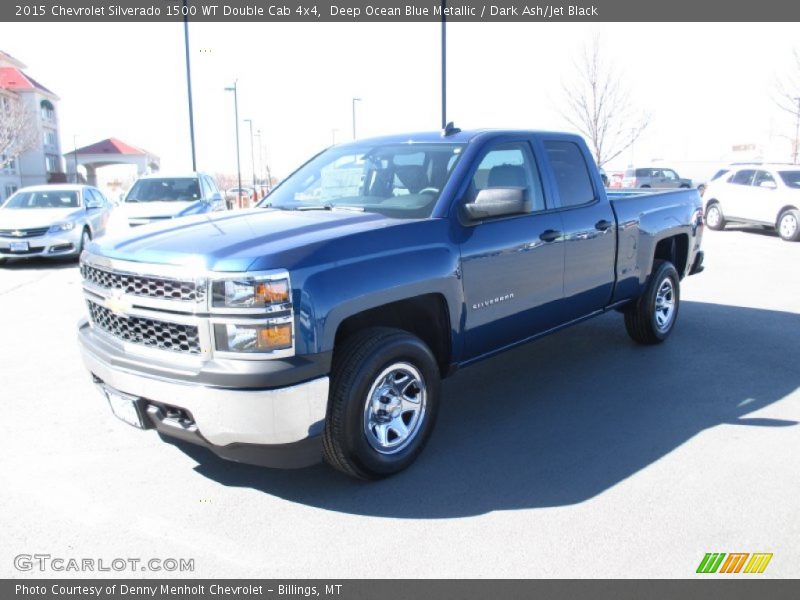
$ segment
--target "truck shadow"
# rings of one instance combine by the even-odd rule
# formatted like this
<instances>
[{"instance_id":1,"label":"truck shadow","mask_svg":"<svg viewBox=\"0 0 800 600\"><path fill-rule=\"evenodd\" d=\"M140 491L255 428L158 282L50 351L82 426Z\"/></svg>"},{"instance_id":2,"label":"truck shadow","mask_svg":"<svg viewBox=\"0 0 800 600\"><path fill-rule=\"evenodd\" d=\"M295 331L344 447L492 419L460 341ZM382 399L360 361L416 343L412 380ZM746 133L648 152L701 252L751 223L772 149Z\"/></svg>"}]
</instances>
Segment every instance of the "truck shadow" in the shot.
<instances>
[{"instance_id":1,"label":"truck shadow","mask_svg":"<svg viewBox=\"0 0 800 600\"><path fill-rule=\"evenodd\" d=\"M659 347L638 347L626 336L620 315L612 313L466 369L445 383L445 400L433 438L415 465L394 478L369 484L351 480L322 465L298 471L269 470L222 461L205 449L184 444L178 446L198 462L197 472L226 486L248 487L295 502L343 513L401 518L452 518L502 510L570 505L588 500L652 464L706 429L717 426L794 427L798 422L745 416L790 394L800 385L800 373L787 357L799 355L800 314L693 302L683 302L678 327L669 342Z\"/></svg>"}]
</instances>

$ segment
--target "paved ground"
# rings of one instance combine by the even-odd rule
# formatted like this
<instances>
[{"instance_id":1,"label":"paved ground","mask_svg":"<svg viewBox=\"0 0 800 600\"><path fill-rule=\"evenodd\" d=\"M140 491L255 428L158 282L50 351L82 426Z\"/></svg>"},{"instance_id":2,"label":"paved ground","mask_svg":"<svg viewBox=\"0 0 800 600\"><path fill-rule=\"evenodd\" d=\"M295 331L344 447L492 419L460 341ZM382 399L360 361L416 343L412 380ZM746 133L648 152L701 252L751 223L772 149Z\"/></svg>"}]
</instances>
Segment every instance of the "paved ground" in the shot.
<instances>
[{"instance_id":1,"label":"paved ground","mask_svg":"<svg viewBox=\"0 0 800 600\"><path fill-rule=\"evenodd\" d=\"M411 471L373 485L351 481L322 466L295 472L270 471L221 461L205 451L164 444L153 432L140 432L114 419L81 367L73 329L83 309L75 264L16 263L0 269L1 370L0 503L0 577L22 575L13 568L14 555L40 553L69 558L195 558L195 577L690 577L705 552L773 552L766 576L800 577L800 314L800 244L788 244L769 234L736 231L706 234L707 272L685 281L678 328L666 346L639 348L626 337L619 314L608 315L463 371L445 385L447 401L431 444Z\"/></svg>"}]
</instances>

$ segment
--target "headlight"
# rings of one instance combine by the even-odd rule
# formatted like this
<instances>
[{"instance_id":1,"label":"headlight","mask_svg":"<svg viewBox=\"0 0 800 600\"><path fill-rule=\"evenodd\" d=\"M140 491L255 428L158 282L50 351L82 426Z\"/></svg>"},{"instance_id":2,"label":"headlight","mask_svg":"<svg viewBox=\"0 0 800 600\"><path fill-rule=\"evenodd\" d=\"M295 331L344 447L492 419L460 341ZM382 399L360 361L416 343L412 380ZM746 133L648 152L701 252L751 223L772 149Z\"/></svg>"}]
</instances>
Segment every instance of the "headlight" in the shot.
<instances>
[{"instance_id":1,"label":"headlight","mask_svg":"<svg viewBox=\"0 0 800 600\"><path fill-rule=\"evenodd\" d=\"M212 285L212 303L213 307L238 308L246 308L250 309L265 308L275 305L288 303L290 291L288 279L265 280L251 279L233 279L216 281Z\"/></svg>"},{"instance_id":2,"label":"headlight","mask_svg":"<svg viewBox=\"0 0 800 600\"><path fill-rule=\"evenodd\" d=\"M227 352L248 353L271 352L277 350L292 348L292 327L290 322L276 324L272 323L264 324L218 324L214 326L217 350Z\"/></svg>"},{"instance_id":3,"label":"headlight","mask_svg":"<svg viewBox=\"0 0 800 600\"><path fill-rule=\"evenodd\" d=\"M63 223L56 224L50 227L47 233L57 233L65 231L69 231L75 228L75 222L65 222Z\"/></svg>"}]
</instances>

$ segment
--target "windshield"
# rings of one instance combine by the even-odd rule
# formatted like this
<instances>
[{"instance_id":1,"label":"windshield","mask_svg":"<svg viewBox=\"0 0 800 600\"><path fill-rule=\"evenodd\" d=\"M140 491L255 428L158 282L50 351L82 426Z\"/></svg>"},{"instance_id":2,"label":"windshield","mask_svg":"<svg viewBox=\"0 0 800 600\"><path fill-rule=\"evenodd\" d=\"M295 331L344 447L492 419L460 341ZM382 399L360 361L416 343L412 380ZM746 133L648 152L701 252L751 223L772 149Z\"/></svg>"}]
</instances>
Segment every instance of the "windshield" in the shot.
<instances>
[{"instance_id":1,"label":"windshield","mask_svg":"<svg viewBox=\"0 0 800 600\"><path fill-rule=\"evenodd\" d=\"M447 143L366 145L334 147L317 156L282 183L261 205L288 210L347 209L378 213L395 218L425 218L429 216L461 153L464 145Z\"/></svg>"},{"instance_id":2,"label":"windshield","mask_svg":"<svg viewBox=\"0 0 800 600\"><path fill-rule=\"evenodd\" d=\"M77 191L63 190L46 190L48 191L24 192L25 191L18 192L9 198L4 207L8 209L26 209L49 208L78 208L80 205Z\"/></svg>"},{"instance_id":3,"label":"windshield","mask_svg":"<svg viewBox=\"0 0 800 600\"><path fill-rule=\"evenodd\" d=\"M794 170L790 171L780 171L779 174L786 186L792 188L796 189L800 189L800 170Z\"/></svg>"},{"instance_id":4,"label":"windshield","mask_svg":"<svg viewBox=\"0 0 800 600\"><path fill-rule=\"evenodd\" d=\"M201 197L199 185L197 178L147 178L136 181L125 199L125 203L136 202L177 201L198 201Z\"/></svg>"}]
</instances>

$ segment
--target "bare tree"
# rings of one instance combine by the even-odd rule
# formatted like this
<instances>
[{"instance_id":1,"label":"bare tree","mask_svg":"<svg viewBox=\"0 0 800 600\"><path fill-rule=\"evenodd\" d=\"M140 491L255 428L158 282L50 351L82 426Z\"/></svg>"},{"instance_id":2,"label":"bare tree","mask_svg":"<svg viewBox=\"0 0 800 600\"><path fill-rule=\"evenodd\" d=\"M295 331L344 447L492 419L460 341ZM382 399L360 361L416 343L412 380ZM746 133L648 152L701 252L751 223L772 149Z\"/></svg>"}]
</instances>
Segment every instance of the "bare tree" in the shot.
<instances>
[{"instance_id":1,"label":"bare tree","mask_svg":"<svg viewBox=\"0 0 800 600\"><path fill-rule=\"evenodd\" d=\"M14 96L0 95L0 168L4 168L20 155L36 146L38 141L38 132L32 111L18 98Z\"/></svg>"},{"instance_id":2,"label":"bare tree","mask_svg":"<svg viewBox=\"0 0 800 600\"><path fill-rule=\"evenodd\" d=\"M634 143L649 125L651 115L635 108L618 72L603 56L599 37L595 36L584 48L582 54L576 63L573 78L562 83L563 101L560 111L562 115L587 141L599 167L617 157Z\"/></svg>"},{"instance_id":3,"label":"bare tree","mask_svg":"<svg viewBox=\"0 0 800 600\"><path fill-rule=\"evenodd\" d=\"M793 149L792 152L792 162L797 165L800 152L800 52L796 48L793 52L794 56L794 67L792 71L776 83L777 92L774 99L777 106L783 111L789 114L793 118L794 132L793 137L783 136L791 140Z\"/></svg>"}]
</instances>

